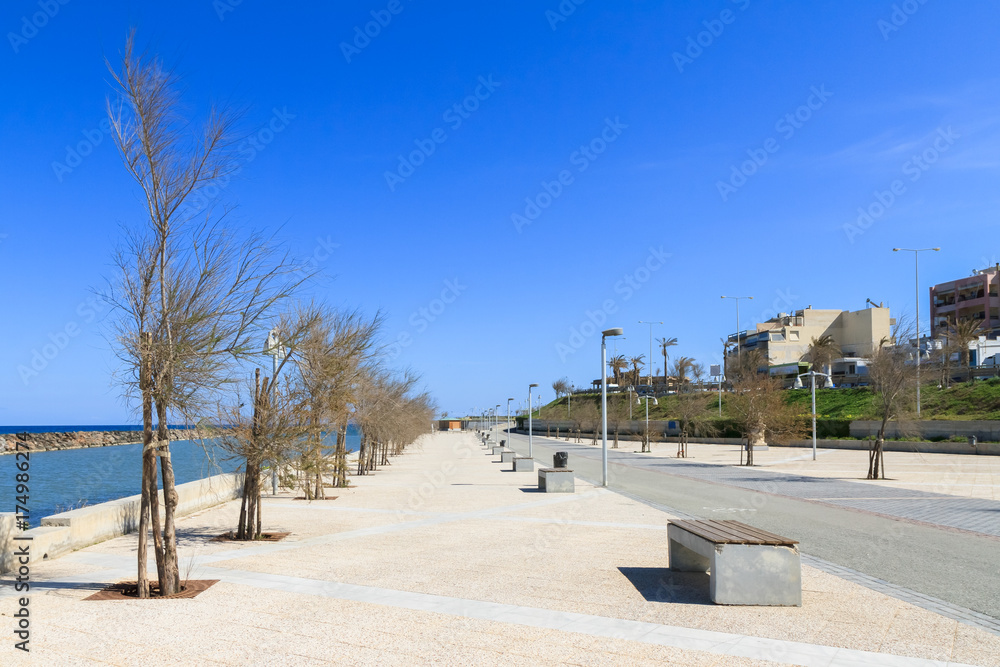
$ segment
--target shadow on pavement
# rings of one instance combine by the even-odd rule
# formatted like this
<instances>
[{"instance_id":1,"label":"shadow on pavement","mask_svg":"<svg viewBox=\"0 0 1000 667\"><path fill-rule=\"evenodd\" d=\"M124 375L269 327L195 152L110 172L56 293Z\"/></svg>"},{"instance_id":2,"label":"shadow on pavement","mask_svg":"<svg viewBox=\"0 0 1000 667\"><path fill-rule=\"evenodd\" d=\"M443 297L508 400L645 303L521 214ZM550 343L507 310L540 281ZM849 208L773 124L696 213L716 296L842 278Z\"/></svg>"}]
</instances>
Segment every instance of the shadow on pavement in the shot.
<instances>
[{"instance_id":1,"label":"shadow on pavement","mask_svg":"<svg viewBox=\"0 0 1000 667\"><path fill-rule=\"evenodd\" d=\"M619 571L627 578L646 601L668 603L713 605L709 596L709 577L708 573L675 572L667 568L633 567L618 567Z\"/></svg>"}]
</instances>

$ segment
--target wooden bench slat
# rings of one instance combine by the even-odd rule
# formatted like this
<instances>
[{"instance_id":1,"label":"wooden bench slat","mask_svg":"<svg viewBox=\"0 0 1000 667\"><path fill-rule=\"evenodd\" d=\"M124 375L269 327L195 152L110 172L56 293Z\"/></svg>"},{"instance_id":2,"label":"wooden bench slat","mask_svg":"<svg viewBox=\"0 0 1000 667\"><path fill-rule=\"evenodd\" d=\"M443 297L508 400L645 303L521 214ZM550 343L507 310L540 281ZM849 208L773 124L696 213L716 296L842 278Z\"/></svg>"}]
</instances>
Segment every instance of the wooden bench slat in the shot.
<instances>
[{"instance_id":1,"label":"wooden bench slat","mask_svg":"<svg viewBox=\"0 0 1000 667\"><path fill-rule=\"evenodd\" d=\"M694 521L676 520L668 523L676 525L680 528L714 543L725 544L758 544L776 546L787 546L798 544L797 541L751 526L735 520L698 520Z\"/></svg>"}]
</instances>

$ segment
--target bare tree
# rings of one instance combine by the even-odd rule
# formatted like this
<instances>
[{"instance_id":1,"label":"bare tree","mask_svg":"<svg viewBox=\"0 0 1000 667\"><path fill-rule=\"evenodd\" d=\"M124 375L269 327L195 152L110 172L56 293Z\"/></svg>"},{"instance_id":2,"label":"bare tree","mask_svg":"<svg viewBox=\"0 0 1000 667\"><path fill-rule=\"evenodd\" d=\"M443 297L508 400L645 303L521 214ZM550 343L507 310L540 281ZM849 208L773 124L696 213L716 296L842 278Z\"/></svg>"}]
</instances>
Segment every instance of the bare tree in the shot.
<instances>
[{"instance_id":1,"label":"bare tree","mask_svg":"<svg viewBox=\"0 0 1000 667\"><path fill-rule=\"evenodd\" d=\"M910 412L916 385L916 366L911 362L909 353L905 346L892 344L891 340L883 339L878 348L868 357L869 390L872 394L874 410L880 422L879 429L869 451L869 460L868 479L885 478L884 453L885 433L889 422L895 420L900 428ZM901 322L893 333L896 341L910 339Z\"/></svg>"},{"instance_id":2,"label":"bare tree","mask_svg":"<svg viewBox=\"0 0 1000 667\"><path fill-rule=\"evenodd\" d=\"M333 433L335 438L332 478L333 487L348 486L346 437L353 404L371 366L375 361L377 335L382 323L381 313L367 319L358 311L345 312L325 307L317 307L320 314L304 336L300 348L298 371L299 394L303 402L302 411L308 418L307 435L300 443L299 468L306 478L303 487L307 498L325 498L324 476L329 471L329 463L324 454L324 443L328 433Z\"/></svg>"},{"instance_id":3,"label":"bare tree","mask_svg":"<svg viewBox=\"0 0 1000 667\"><path fill-rule=\"evenodd\" d=\"M570 390L570 386L568 381L565 377L552 382L552 388L555 394L556 399L568 394Z\"/></svg>"},{"instance_id":4,"label":"bare tree","mask_svg":"<svg viewBox=\"0 0 1000 667\"><path fill-rule=\"evenodd\" d=\"M804 436L805 425L797 415L795 408L785 403L781 381L770 376L767 369L767 361L758 349L744 352L737 363L730 362L730 371L733 393L729 401L729 409L747 441L747 465L753 465L753 451L755 446L766 444L768 439L781 442Z\"/></svg>"},{"instance_id":5,"label":"bare tree","mask_svg":"<svg viewBox=\"0 0 1000 667\"><path fill-rule=\"evenodd\" d=\"M127 397L141 399L143 418L143 470L138 562L139 597L148 597L150 591L145 568L147 529L152 528L161 596L180 590L175 523L177 496L169 448L168 425L172 419L195 423L207 414L218 390L232 379L233 362L257 351L252 341L259 332L258 323L301 282L286 256L278 255L264 237L253 233L241 238L220 219L196 221L186 217L184 204L196 189L234 171L234 127L238 114L212 109L200 132L192 137L177 92L178 79L154 57L136 52L134 31L129 34L118 66L107 63L118 94L107 102L113 138L127 171L142 191L146 220L142 228L126 231L125 241L114 257L119 275L108 298L118 311L114 324L116 350L124 368L119 377ZM164 499L163 528L160 532L155 459L159 457ZM153 436L153 409L157 425L156 442Z\"/></svg>"}]
</instances>

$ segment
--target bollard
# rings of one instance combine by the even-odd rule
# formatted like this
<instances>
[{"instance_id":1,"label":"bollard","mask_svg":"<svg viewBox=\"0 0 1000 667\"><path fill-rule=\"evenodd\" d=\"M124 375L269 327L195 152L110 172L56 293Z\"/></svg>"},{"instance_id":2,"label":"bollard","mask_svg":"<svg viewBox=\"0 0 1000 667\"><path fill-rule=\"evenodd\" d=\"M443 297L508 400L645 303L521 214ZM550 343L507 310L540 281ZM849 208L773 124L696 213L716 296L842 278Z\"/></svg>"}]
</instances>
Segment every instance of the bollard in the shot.
<instances>
[{"instance_id":1,"label":"bollard","mask_svg":"<svg viewBox=\"0 0 1000 667\"><path fill-rule=\"evenodd\" d=\"M568 452L556 452L553 458L553 468L568 468Z\"/></svg>"}]
</instances>

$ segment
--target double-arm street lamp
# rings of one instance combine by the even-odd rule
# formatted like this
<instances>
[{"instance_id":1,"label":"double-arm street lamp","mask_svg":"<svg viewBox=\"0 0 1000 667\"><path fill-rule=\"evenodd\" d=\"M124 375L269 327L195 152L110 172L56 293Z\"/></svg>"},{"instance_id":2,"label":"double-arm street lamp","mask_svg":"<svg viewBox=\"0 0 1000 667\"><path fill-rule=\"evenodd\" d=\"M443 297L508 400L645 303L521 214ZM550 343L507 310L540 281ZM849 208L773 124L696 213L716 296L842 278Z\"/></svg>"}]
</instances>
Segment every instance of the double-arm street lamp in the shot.
<instances>
[{"instance_id":1,"label":"double-arm street lamp","mask_svg":"<svg viewBox=\"0 0 1000 667\"><path fill-rule=\"evenodd\" d=\"M513 398L507 398L507 433L508 441L511 437L511 424L510 417L511 417L510 413L511 401L516 400Z\"/></svg>"},{"instance_id":2,"label":"double-arm street lamp","mask_svg":"<svg viewBox=\"0 0 1000 667\"><path fill-rule=\"evenodd\" d=\"M816 376L822 376L826 378L823 388L833 388L833 384L831 376L825 373L810 370L809 372L798 375L794 383L794 388L799 389L803 388L801 378L808 375L811 379L812 415L812 458L816 461L817 443L817 424L816 401Z\"/></svg>"},{"instance_id":3,"label":"double-arm street lamp","mask_svg":"<svg viewBox=\"0 0 1000 667\"><path fill-rule=\"evenodd\" d=\"M893 252L905 251L914 253L915 265L915 294L916 316L916 342L917 346L916 363L916 399L917 407L916 412L918 420L920 416L920 364L921 360L920 337L921 333L920 328L919 303L920 299L919 288L919 253L927 251L940 251L940 247L934 247L932 248L915 249L903 248L893 248Z\"/></svg>"},{"instance_id":4,"label":"double-arm street lamp","mask_svg":"<svg viewBox=\"0 0 1000 667\"><path fill-rule=\"evenodd\" d=\"M740 300L745 299L752 300L754 296L721 296L722 299L732 299L736 300L736 322L737 326L736 331L736 344L738 356L738 360L741 356L741 350L739 334L740 325L739 308L739 304Z\"/></svg>"},{"instance_id":5,"label":"double-arm street lamp","mask_svg":"<svg viewBox=\"0 0 1000 667\"><path fill-rule=\"evenodd\" d=\"M610 328L602 332L601 353L601 416L602 438L602 486L607 488L608 484L607 459L607 412L606 408L607 398L607 375L606 370L607 366L606 343L606 338L610 337L623 336L623 328Z\"/></svg>"},{"instance_id":6,"label":"double-arm street lamp","mask_svg":"<svg viewBox=\"0 0 1000 667\"><path fill-rule=\"evenodd\" d=\"M637 396L636 404L639 404L641 399L645 399L646 413L645 412L646 427L645 444L644 451L651 451L649 432L649 400L652 398L654 405L658 405L658 399L647 394L641 397Z\"/></svg>"}]
</instances>

